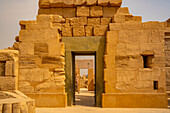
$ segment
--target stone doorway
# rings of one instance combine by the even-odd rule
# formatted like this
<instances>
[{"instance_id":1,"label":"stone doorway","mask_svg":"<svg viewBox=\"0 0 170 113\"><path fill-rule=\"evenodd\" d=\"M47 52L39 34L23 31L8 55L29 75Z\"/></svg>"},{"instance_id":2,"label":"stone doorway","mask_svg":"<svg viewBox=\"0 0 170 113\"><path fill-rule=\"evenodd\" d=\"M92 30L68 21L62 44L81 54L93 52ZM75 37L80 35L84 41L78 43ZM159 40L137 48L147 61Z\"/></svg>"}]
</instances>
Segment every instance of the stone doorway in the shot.
<instances>
[{"instance_id":1,"label":"stone doorway","mask_svg":"<svg viewBox=\"0 0 170 113\"><path fill-rule=\"evenodd\" d=\"M74 89L75 87L74 93L75 91L74 99L75 97L74 104L76 106L85 106L94 107L95 105L95 89L96 83L95 85L96 75L95 77L96 69L96 61L95 59L96 55L77 55L73 54L73 72L76 72L73 75L75 79L75 85Z\"/></svg>"},{"instance_id":2,"label":"stone doorway","mask_svg":"<svg viewBox=\"0 0 170 113\"><path fill-rule=\"evenodd\" d=\"M65 67L66 75L66 85L67 101L67 105L70 106L74 105L75 103L75 95L74 91L75 87L74 81L75 77L74 75L75 71L73 71L74 69L74 56L77 55L95 55L96 57L96 79L95 98L95 106L98 107L102 107L102 93L104 93L103 72L104 74L104 62L103 58L105 49L105 37L62 37L62 42L66 43L65 44L66 55L65 56L66 63Z\"/></svg>"}]
</instances>

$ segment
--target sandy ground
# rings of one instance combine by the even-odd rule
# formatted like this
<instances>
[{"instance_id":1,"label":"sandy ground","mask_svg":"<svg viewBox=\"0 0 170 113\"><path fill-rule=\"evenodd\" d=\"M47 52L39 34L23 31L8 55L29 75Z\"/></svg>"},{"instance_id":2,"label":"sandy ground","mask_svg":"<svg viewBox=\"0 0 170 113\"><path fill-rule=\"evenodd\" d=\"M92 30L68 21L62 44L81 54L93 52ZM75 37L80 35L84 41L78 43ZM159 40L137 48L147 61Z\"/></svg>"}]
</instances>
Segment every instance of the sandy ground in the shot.
<instances>
[{"instance_id":1,"label":"sandy ground","mask_svg":"<svg viewBox=\"0 0 170 113\"><path fill-rule=\"evenodd\" d=\"M36 108L36 113L170 113L170 109L153 109L149 108L151 109L145 108L144 109L138 108L103 108L93 107L94 105L94 92L88 92L87 89L81 89L81 90L80 94L76 93L76 105L74 107L60 108Z\"/></svg>"}]
</instances>

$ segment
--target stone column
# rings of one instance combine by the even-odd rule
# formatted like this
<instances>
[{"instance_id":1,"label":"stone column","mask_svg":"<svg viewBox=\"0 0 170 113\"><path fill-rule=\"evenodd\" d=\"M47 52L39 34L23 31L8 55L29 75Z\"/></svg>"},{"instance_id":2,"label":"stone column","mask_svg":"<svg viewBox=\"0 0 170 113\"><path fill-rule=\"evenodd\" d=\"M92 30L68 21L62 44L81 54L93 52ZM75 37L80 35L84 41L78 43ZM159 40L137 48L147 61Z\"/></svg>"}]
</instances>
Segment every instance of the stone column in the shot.
<instances>
[{"instance_id":1,"label":"stone column","mask_svg":"<svg viewBox=\"0 0 170 113\"><path fill-rule=\"evenodd\" d=\"M88 91L94 91L94 84L93 83L94 79L94 75L93 71L95 70L91 69L88 69Z\"/></svg>"},{"instance_id":2,"label":"stone column","mask_svg":"<svg viewBox=\"0 0 170 113\"><path fill-rule=\"evenodd\" d=\"M11 103L7 103L3 105L3 109L2 113L12 113L12 104Z\"/></svg>"},{"instance_id":3,"label":"stone column","mask_svg":"<svg viewBox=\"0 0 170 113\"><path fill-rule=\"evenodd\" d=\"M13 112L11 113L20 113L20 109L21 107L20 103L13 103L12 107L13 109L12 110Z\"/></svg>"}]
</instances>

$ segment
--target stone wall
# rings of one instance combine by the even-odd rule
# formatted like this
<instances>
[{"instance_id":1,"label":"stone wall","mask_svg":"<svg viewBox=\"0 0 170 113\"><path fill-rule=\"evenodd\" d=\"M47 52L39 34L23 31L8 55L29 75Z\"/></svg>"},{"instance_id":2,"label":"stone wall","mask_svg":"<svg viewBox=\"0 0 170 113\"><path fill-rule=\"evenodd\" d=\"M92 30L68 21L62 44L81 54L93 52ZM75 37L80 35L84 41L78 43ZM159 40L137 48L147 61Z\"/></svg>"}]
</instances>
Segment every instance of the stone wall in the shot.
<instances>
[{"instance_id":1,"label":"stone wall","mask_svg":"<svg viewBox=\"0 0 170 113\"><path fill-rule=\"evenodd\" d=\"M106 43L105 67L104 73L105 87L105 91L103 103L103 107L123 107L123 101L114 101L114 104L110 105L107 99L114 98L119 98L119 95L122 95L122 99L128 97L133 94L134 100L127 100L130 102L126 103L126 107L135 107L131 104L136 102L136 107L159 107L153 104L146 106L145 102L151 103L150 102L145 95L141 99L144 103L142 104L137 100L134 99L139 95L134 94L153 95L151 94L159 95L162 93L161 99L157 99L157 97L154 97L157 101L162 103L161 107L167 107L166 98L165 70L165 66L164 43L164 37L165 39L164 31L166 27L166 23L162 22L148 22L142 23L142 18L137 16L130 15L127 8L120 8L117 12L112 19L112 23L109 24L109 31L107 32ZM113 98L111 95L113 93Z\"/></svg>"},{"instance_id":2,"label":"stone wall","mask_svg":"<svg viewBox=\"0 0 170 113\"><path fill-rule=\"evenodd\" d=\"M18 55L19 57L18 51L14 50L0 50L0 91L7 91L14 90L18 89L18 68L19 70L18 63Z\"/></svg>"},{"instance_id":3,"label":"stone wall","mask_svg":"<svg viewBox=\"0 0 170 113\"><path fill-rule=\"evenodd\" d=\"M65 88L65 72L64 68L65 64L65 50L64 45L61 41L61 36L60 32L61 28L53 27L52 24L65 21L65 19L58 15L38 15L36 21L20 21L21 31L20 29L19 38L19 76L19 90L23 92L29 96L33 98L35 98L36 106L42 107L43 106L47 106L49 102L42 101L43 99L42 98L40 103L39 100L36 100L36 95L50 94L59 95L58 98L62 97L66 99ZM61 103L55 102L57 100L53 98L48 100L55 103L52 105L55 106L59 106L63 107L67 105L64 99Z\"/></svg>"},{"instance_id":4,"label":"stone wall","mask_svg":"<svg viewBox=\"0 0 170 113\"><path fill-rule=\"evenodd\" d=\"M167 27L165 31L165 60L166 74L166 81L167 91L170 91L170 19L166 21L167 23Z\"/></svg>"},{"instance_id":5,"label":"stone wall","mask_svg":"<svg viewBox=\"0 0 170 113\"><path fill-rule=\"evenodd\" d=\"M75 64L77 64L77 68L80 69L93 69L94 67L94 60L92 59L76 59Z\"/></svg>"}]
</instances>

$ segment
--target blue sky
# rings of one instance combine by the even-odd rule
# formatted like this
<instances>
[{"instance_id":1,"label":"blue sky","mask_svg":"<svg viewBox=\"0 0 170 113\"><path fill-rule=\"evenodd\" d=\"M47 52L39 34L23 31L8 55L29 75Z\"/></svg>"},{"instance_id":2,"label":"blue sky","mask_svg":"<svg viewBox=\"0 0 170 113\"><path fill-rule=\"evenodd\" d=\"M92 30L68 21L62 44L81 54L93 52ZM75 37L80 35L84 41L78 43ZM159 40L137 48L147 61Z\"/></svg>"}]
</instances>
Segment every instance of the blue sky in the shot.
<instances>
[{"instance_id":1,"label":"blue sky","mask_svg":"<svg viewBox=\"0 0 170 113\"><path fill-rule=\"evenodd\" d=\"M0 49L6 48L10 46L12 46L15 41L15 35L16 37L19 33L20 28L19 23L20 20L35 20L37 12L38 12L38 0L1 0L0 3L0 15L1 13L0 20ZM123 0L122 8L123 7L129 7L130 13L136 16L142 16L144 22L149 21L164 21L170 18L170 0Z\"/></svg>"}]
</instances>

